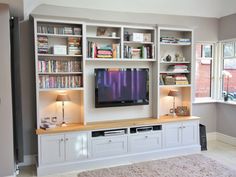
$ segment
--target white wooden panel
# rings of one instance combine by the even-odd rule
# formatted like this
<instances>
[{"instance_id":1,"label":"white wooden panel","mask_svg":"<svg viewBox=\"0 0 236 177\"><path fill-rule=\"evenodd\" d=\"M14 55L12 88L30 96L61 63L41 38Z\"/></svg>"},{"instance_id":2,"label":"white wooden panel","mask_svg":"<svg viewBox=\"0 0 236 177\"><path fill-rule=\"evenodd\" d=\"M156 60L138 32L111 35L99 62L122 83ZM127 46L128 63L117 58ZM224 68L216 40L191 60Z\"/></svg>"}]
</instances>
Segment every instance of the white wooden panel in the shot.
<instances>
[{"instance_id":1,"label":"white wooden panel","mask_svg":"<svg viewBox=\"0 0 236 177\"><path fill-rule=\"evenodd\" d=\"M95 157L103 157L107 156L118 155L125 154L127 151L127 137L125 136L121 137L120 136L116 137L109 137L94 139L92 139L92 156Z\"/></svg>"},{"instance_id":2,"label":"white wooden panel","mask_svg":"<svg viewBox=\"0 0 236 177\"><path fill-rule=\"evenodd\" d=\"M47 135L41 136L41 163L44 164L52 164L62 162L64 161L65 152L64 151L64 134L60 134L58 135Z\"/></svg>"},{"instance_id":3,"label":"white wooden panel","mask_svg":"<svg viewBox=\"0 0 236 177\"><path fill-rule=\"evenodd\" d=\"M134 152L139 152L151 150L156 150L162 147L162 133L160 132L154 132L152 133L141 133L137 135L131 136L129 138L129 143L130 147L129 148L129 152L133 153Z\"/></svg>"},{"instance_id":4,"label":"white wooden panel","mask_svg":"<svg viewBox=\"0 0 236 177\"><path fill-rule=\"evenodd\" d=\"M65 140L66 156L66 161L73 161L85 159L88 157L88 138L87 133L67 133L69 134L65 134Z\"/></svg>"},{"instance_id":5,"label":"white wooden panel","mask_svg":"<svg viewBox=\"0 0 236 177\"><path fill-rule=\"evenodd\" d=\"M169 124L166 124L164 130L165 128L165 135L164 133L165 140L164 138L165 142L165 145L167 148L172 147L176 147L181 145L181 131L182 123L173 123Z\"/></svg>"},{"instance_id":6,"label":"white wooden panel","mask_svg":"<svg viewBox=\"0 0 236 177\"><path fill-rule=\"evenodd\" d=\"M197 144L198 142L198 126L199 128L198 123L197 121L190 121L188 122L183 122L182 133L182 145L190 145Z\"/></svg>"}]
</instances>

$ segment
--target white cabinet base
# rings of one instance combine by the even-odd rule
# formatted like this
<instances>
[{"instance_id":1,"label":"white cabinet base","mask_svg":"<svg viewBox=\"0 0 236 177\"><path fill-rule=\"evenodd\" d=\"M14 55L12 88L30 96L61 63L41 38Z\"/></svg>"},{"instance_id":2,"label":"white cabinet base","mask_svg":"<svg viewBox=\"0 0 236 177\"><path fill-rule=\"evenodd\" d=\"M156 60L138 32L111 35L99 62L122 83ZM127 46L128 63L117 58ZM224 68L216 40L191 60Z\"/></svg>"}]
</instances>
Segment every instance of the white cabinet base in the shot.
<instances>
[{"instance_id":1,"label":"white cabinet base","mask_svg":"<svg viewBox=\"0 0 236 177\"><path fill-rule=\"evenodd\" d=\"M120 156L115 156L103 158L86 160L78 162L70 163L57 164L55 165L43 166L37 167L37 172L38 176L63 173L71 171L75 171L75 170L79 172L87 170L91 170L99 168L105 168L115 166L130 164L132 163L145 161L148 160L154 160L172 157L176 156L192 154L196 153L200 153L201 150L200 145L194 145L190 146L185 146L181 147L173 148L160 149L156 151L151 151L143 153L131 154L124 155Z\"/></svg>"}]
</instances>

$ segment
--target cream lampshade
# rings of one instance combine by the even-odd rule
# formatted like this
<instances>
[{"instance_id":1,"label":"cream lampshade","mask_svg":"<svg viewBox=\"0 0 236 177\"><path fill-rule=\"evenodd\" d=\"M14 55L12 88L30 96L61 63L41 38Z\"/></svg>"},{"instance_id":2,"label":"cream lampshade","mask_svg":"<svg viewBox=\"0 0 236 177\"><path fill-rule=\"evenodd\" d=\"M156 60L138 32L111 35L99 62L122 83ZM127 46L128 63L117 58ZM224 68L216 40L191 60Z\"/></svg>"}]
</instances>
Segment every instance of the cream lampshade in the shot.
<instances>
[{"instance_id":1,"label":"cream lampshade","mask_svg":"<svg viewBox=\"0 0 236 177\"><path fill-rule=\"evenodd\" d=\"M64 112L64 102L67 101L71 101L71 100L69 96L70 95L68 95L64 93L65 94L61 94L57 95L56 101L61 102L62 102L62 115L63 121L61 125L62 126L67 126L65 121Z\"/></svg>"},{"instance_id":2,"label":"cream lampshade","mask_svg":"<svg viewBox=\"0 0 236 177\"><path fill-rule=\"evenodd\" d=\"M177 90L170 90L168 94L168 96L174 97L173 98L173 109L172 107L173 111L172 116L176 116L175 103L175 97L179 95L179 91Z\"/></svg>"}]
</instances>

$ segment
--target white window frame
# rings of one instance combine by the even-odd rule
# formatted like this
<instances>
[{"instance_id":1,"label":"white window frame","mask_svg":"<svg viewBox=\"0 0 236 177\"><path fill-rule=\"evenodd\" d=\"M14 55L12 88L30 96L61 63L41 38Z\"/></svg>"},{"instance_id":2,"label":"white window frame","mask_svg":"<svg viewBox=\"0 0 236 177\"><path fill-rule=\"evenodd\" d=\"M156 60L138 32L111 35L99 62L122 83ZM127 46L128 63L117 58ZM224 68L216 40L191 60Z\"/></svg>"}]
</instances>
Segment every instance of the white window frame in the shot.
<instances>
[{"instance_id":1,"label":"white window frame","mask_svg":"<svg viewBox=\"0 0 236 177\"><path fill-rule=\"evenodd\" d=\"M205 59L209 60L210 59L212 61L211 68L211 84L210 97L196 97L195 93L196 87L195 83L196 83L195 76L194 79L194 103L214 102L216 98L217 93L215 87L216 89L216 84L215 80L216 76L215 78L217 71L216 73L217 65L217 46L218 46L216 42L196 42L195 44L194 59L195 57L194 68L194 77L196 73L196 66L197 61L196 52L196 46L197 44L204 45L212 45L212 58L208 58L203 57L200 59Z\"/></svg>"},{"instance_id":2,"label":"white window frame","mask_svg":"<svg viewBox=\"0 0 236 177\"><path fill-rule=\"evenodd\" d=\"M220 43L220 50L219 48L220 55L219 60L218 64L219 62L218 71L219 71L218 74L219 81L218 84L218 93L217 98L222 101L224 100L223 96L222 92L223 94L223 80L222 71L224 70L223 66L224 68L224 59L235 59L236 57L236 37L235 39L231 39L222 41ZM226 44L227 43L234 43L234 56L232 57L224 57L224 44ZM232 102L236 102L236 101L232 101Z\"/></svg>"}]
</instances>

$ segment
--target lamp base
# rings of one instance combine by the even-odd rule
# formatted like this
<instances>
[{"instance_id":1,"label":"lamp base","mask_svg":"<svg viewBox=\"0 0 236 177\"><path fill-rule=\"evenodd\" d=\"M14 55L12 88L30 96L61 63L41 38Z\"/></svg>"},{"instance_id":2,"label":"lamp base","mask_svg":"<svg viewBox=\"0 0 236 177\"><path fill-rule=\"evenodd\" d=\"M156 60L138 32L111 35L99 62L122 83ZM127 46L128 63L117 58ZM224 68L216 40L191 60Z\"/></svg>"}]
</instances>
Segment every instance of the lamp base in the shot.
<instances>
[{"instance_id":1,"label":"lamp base","mask_svg":"<svg viewBox=\"0 0 236 177\"><path fill-rule=\"evenodd\" d=\"M61 125L61 127L66 127L67 126L66 122L62 122Z\"/></svg>"}]
</instances>

